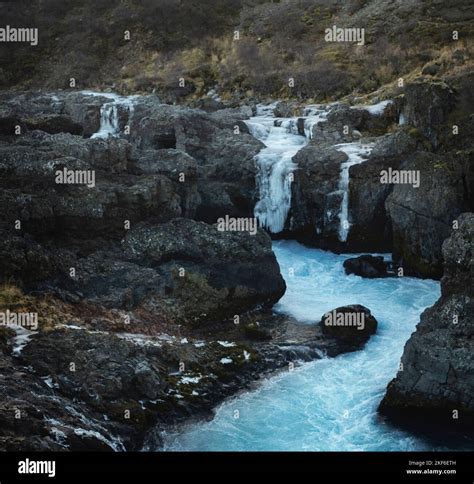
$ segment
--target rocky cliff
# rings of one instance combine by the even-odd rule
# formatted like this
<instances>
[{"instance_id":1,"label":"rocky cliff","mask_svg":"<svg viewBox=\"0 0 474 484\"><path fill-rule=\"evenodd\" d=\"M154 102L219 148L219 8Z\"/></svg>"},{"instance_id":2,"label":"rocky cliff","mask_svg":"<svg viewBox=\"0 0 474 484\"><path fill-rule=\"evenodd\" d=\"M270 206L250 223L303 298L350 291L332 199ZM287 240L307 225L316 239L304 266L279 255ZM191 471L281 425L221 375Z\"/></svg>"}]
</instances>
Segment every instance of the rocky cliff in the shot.
<instances>
[{"instance_id":1,"label":"rocky cliff","mask_svg":"<svg viewBox=\"0 0 474 484\"><path fill-rule=\"evenodd\" d=\"M464 213L457 218L450 237L443 243L444 273L441 283L442 295L435 305L424 312L421 316L420 322L405 347L401 362L401 369L394 380L388 385L387 392L380 405L379 411L395 422L413 427L418 427L435 434L440 430L447 433L460 433L468 436L474 429L474 381L473 362L474 346L473 342L474 326L474 213Z\"/></svg>"},{"instance_id":2,"label":"rocky cliff","mask_svg":"<svg viewBox=\"0 0 474 484\"><path fill-rule=\"evenodd\" d=\"M255 194L255 155L263 145L249 134L243 121L253 112L250 108L224 109L209 113L202 110L162 104L155 95L136 98L133 107L116 103L117 134L99 137L104 125L103 112L111 97L61 91L52 93L34 92L2 92L0 151L1 192L0 203L4 216L0 225L0 312L4 318L11 314L36 314L36 327L5 324L0 325L0 387L3 396L0 408L0 450L124 450L157 449L161 444L160 433L191 418L208 415L219 402L267 374L296 363L355 349L316 328L301 327L292 318L274 315L271 309L286 290L268 235L262 230L223 230L215 223L219 217L251 217ZM85 174L82 179L57 180L58 173Z\"/></svg>"}]
</instances>

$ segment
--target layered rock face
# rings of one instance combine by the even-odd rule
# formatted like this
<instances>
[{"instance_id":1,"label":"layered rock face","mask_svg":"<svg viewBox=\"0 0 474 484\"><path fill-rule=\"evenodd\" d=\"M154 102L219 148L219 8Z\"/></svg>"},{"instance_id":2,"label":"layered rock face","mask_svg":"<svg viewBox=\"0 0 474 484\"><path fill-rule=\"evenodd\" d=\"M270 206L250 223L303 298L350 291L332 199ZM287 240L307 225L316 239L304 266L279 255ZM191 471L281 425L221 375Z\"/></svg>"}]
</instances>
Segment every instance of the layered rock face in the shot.
<instances>
[{"instance_id":1,"label":"layered rock face","mask_svg":"<svg viewBox=\"0 0 474 484\"><path fill-rule=\"evenodd\" d=\"M1 134L5 136L1 144L0 168L4 175L22 179L26 191L31 184L32 177L49 180L58 168L65 167L78 170L97 169L96 184L101 185L96 194L91 190L81 193L81 209L75 206L76 192L83 188L64 185L61 193L56 197L57 188L53 184L47 199L41 198L36 205L42 206L43 216L57 212L53 218L62 216L64 225L85 215L101 220L119 212L117 200L128 199L128 220L138 221L156 214L156 221L165 221L177 216L197 218L213 224L220 216L252 216L255 199L255 181L256 169L254 158L263 145L249 134L244 121L252 112L250 108L222 109L210 114L197 109L182 108L163 104L154 96L141 96L125 104L116 103L117 129L121 132L128 128L120 138L89 139L100 130L103 105L114 102L114 98L86 93L58 93L25 92L2 94L3 105L0 114ZM36 224L41 231L52 220L38 220ZM103 228L107 233L114 229L110 220ZM38 192L31 189L31 199ZM93 205L100 207L92 212ZM110 172L118 176L110 178ZM103 221L98 220L98 229ZM160 193L164 194L159 203Z\"/></svg>"},{"instance_id":2,"label":"layered rock face","mask_svg":"<svg viewBox=\"0 0 474 484\"><path fill-rule=\"evenodd\" d=\"M444 275L441 281L442 295L434 306L426 310L421 316L420 322L405 347L401 362L401 370L388 386L386 394L380 405L379 411L398 423L410 426L420 426L426 431L435 431L457 432L468 435L474 428L474 291L474 213L464 213L457 218L456 228L452 230L451 236L443 243Z\"/></svg>"},{"instance_id":3,"label":"layered rock face","mask_svg":"<svg viewBox=\"0 0 474 484\"><path fill-rule=\"evenodd\" d=\"M474 201L472 188L474 180L473 159L471 154L457 156L453 153L439 154L420 152L408 157L402 168L420 175L420 187L407 184L396 186L386 201L386 207L392 221L394 248L394 258L405 268L407 273L425 277L440 278L442 274L442 243L449 236L453 222L460 213L470 208Z\"/></svg>"},{"instance_id":4,"label":"layered rock face","mask_svg":"<svg viewBox=\"0 0 474 484\"><path fill-rule=\"evenodd\" d=\"M292 204L289 216L289 226L292 231L298 234L305 240L323 246L332 244L334 246L338 244L337 234L339 223L338 214L342 198L338 188L339 176L341 163L347 160L347 155L330 146L317 146L310 144L298 152L293 159L298 166L294 176L295 177L292 189Z\"/></svg>"},{"instance_id":5,"label":"layered rock face","mask_svg":"<svg viewBox=\"0 0 474 484\"><path fill-rule=\"evenodd\" d=\"M252 113L251 108L225 109L208 114L202 111L159 104L146 99L135 107L131 122L131 132L130 141L136 149L135 156L139 168L145 164L149 167L154 165L149 163L154 157L157 161L156 168L165 149L175 149L192 157L196 164L196 176L199 181L198 186L199 202L196 208L196 217L211 224L223 215L252 217L255 200L255 184L256 168L254 157L264 145L250 135L243 119L247 119ZM174 173L167 173L174 182L181 172L175 169Z\"/></svg>"},{"instance_id":6,"label":"layered rock face","mask_svg":"<svg viewBox=\"0 0 474 484\"><path fill-rule=\"evenodd\" d=\"M421 78L406 87L402 110L404 122L414 127L413 133L424 144L424 148L418 149L416 153L403 157L400 167L408 173L417 173L421 179L418 187L408 184L398 184L394 186L393 191L386 199L385 208L390 219L393 233L393 256L396 263L404 268L406 273L424 277L440 278L442 274L442 243L449 235L454 219L463 212L474 210L474 181L472 143L472 120L470 115L474 106L471 94L472 90L467 84L473 80L472 73L461 73L445 82Z\"/></svg>"},{"instance_id":7,"label":"layered rock face","mask_svg":"<svg viewBox=\"0 0 474 484\"><path fill-rule=\"evenodd\" d=\"M386 209L385 202L394 189L394 184L381 184L381 173L389 169L396 170L400 168L405 158L418 149L420 145L419 141L406 129L402 128L395 132L384 135L376 140L367 161L351 167L349 171L349 206L352 225L348 235L347 244L355 251L389 251L392 247L392 223L391 218Z\"/></svg>"}]
</instances>

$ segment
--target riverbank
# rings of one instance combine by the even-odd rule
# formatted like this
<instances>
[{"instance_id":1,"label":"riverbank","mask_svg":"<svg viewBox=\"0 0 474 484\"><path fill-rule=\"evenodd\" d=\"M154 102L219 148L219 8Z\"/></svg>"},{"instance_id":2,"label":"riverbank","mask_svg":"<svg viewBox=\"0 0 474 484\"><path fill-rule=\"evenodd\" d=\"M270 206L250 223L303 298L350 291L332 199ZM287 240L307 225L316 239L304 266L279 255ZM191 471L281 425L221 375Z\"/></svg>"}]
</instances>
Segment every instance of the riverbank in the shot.
<instances>
[{"instance_id":1,"label":"riverbank","mask_svg":"<svg viewBox=\"0 0 474 484\"><path fill-rule=\"evenodd\" d=\"M448 122L448 108L427 121L417 110L420 98L429 103L453 95L448 86L423 82L408 87L406 97L353 106L343 103L309 106L274 103L269 106L250 105L206 111L162 103L155 95L123 98L110 94L69 91L4 93L0 143L4 217L1 227L2 309L38 313L39 331L25 334L24 328L1 329L4 404L0 410L2 424L1 446L6 450L133 450L162 448L163 431L192 418L209 416L216 405L276 371L292 368L301 361L309 361L361 348L360 340L351 346L323 333L319 325L301 326L300 321L319 322L325 312L346 304L363 304L372 287L411 287L409 298L435 282L411 279L406 275L437 276L442 272L441 243L450 232L453 218L471 203L468 153L455 152L445 134L431 129L433 122ZM336 297L347 282L355 290L354 276L344 276L341 257L330 253L318 253L338 261L337 265L310 260L277 263L269 234L260 228L255 234L218 229L217 219L248 220L255 215L274 237L295 238L311 246L338 252L380 252L393 247L394 276L357 289L350 300ZM396 370L395 363L421 311L435 300L414 304L408 323L393 347L376 346L389 357L379 380L372 371L384 367L382 355L372 366L369 351L356 352L369 367L368 380L378 383L365 395L365 380L345 388L371 403L361 420L374 418L376 400ZM402 325L404 302L393 302L394 320L384 303L393 295L375 291L367 301L368 311L381 312L380 331L372 340L383 339L385 325ZM380 183L380 171L391 166L422 170L420 187ZM94 184L80 183L55 182L56 173L67 167L77 173L94 173ZM318 387L323 395L329 380ZM406 213L415 218L406 225ZM299 278L308 271L310 279ZM326 303L314 305L322 297Z\"/></svg>"}]
</instances>

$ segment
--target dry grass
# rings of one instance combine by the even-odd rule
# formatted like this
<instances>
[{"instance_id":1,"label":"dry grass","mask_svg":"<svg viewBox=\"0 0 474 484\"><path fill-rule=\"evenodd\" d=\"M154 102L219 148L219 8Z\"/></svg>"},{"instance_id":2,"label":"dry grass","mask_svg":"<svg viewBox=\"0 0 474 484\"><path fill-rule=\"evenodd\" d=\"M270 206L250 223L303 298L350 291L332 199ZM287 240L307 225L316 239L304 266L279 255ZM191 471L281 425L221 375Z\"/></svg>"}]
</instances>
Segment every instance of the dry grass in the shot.
<instances>
[{"instance_id":1,"label":"dry grass","mask_svg":"<svg viewBox=\"0 0 474 484\"><path fill-rule=\"evenodd\" d=\"M40 297L25 295L20 288L12 284L5 283L0 286L0 311L8 311L19 313L38 313L38 324L40 330L49 330L66 323L78 321L77 317L74 317L71 306L49 295L44 295Z\"/></svg>"}]
</instances>

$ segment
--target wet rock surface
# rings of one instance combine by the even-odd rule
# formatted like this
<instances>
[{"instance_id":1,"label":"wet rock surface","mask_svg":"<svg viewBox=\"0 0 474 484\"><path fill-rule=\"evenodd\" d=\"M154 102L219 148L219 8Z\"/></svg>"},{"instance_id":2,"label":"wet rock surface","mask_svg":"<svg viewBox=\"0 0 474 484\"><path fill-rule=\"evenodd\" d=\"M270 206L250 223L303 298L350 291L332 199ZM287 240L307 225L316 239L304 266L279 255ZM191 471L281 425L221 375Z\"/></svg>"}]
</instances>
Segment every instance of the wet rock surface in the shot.
<instances>
[{"instance_id":1,"label":"wet rock surface","mask_svg":"<svg viewBox=\"0 0 474 484\"><path fill-rule=\"evenodd\" d=\"M333 338L349 351L361 348L376 330L378 325L377 321L372 315L369 309L361 305L349 305L347 306L339 307L324 314L321 319L320 324L323 334Z\"/></svg>"},{"instance_id":2,"label":"wet rock surface","mask_svg":"<svg viewBox=\"0 0 474 484\"><path fill-rule=\"evenodd\" d=\"M302 238L317 239L315 243L324 246L324 242L329 241L337 245L337 233L339 225L338 215L342 198L341 194L338 190L341 163L347 160L347 155L331 146L316 146L309 144L298 152L293 159L298 167L294 174L295 178L292 188L292 203L289 216L289 226L292 231L300 233Z\"/></svg>"},{"instance_id":3,"label":"wet rock surface","mask_svg":"<svg viewBox=\"0 0 474 484\"><path fill-rule=\"evenodd\" d=\"M450 237L443 243L444 275L441 281L442 295L435 305L423 312L416 330L406 344L401 361L402 366L395 379L391 381L378 410L395 422L408 427L417 427L430 434L452 434L471 435L474 428L474 386L473 345L474 285L473 272L474 214L466 213L458 217L458 228L453 230Z\"/></svg>"},{"instance_id":4,"label":"wet rock surface","mask_svg":"<svg viewBox=\"0 0 474 484\"><path fill-rule=\"evenodd\" d=\"M393 184L381 184L381 174L389 169L397 170L406 158L416 151L420 143L406 128L394 133L387 134L377 139L367 161L349 168L349 203L351 219L351 226L347 243L354 251L389 251L392 247L392 221L385 207L385 201L394 188Z\"/></svg>"},{"instance_id":5,"label":"wet rock surface","mask_svg":"<svg viewBox=\"0 0 474 484\"><path fill-rule=\"evenodd\" d=\"M362 256L347 259L343 264L346 274L353 274L367 278L372 278L389 277L388 269L389 265L386 261L385 263L383 256L362 255Z\"/></svg>"},{"instance_id":6,"label":"wet rock surface","mask_svg":"<svg viewBox=\"0 0 474 484\"><path fill-rule=\"evenodd\" d=\"M474 180L472 166L472 155L436 154L424 152L418 152L407 159L402 168L420 175L420 187L415 187L409 184L397 184L386 201L386 208L392 221L394 261L403 266L406 273L424 277L440 278L442 274L442 243L449 236L453 222L459 214L468 209L472 205Z\"/></svg>"}]
</instances>

